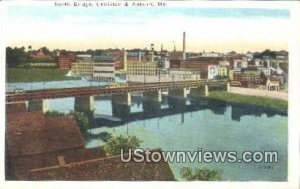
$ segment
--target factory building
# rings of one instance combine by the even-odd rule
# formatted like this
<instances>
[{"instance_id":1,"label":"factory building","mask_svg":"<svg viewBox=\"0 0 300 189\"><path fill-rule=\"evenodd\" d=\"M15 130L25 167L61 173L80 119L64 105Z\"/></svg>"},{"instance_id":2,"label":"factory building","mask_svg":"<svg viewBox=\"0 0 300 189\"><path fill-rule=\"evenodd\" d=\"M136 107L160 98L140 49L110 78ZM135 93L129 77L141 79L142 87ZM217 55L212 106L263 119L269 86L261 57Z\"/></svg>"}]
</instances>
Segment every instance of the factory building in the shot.
<instances>
[{"instance_id":1,"label":"factory building","mask_svg":"<svg viewBox=\"0 0 300 189\"><path fill-rule=\"evenodd\" d=\"M70 55L61 55L58 57L58 61L57 64L59 65L57 65L59 69L71 69L73 63L75 63L75 61L76 57L74 55L68 54Z\"/></svg>"},{"instance_id":2,"label":"factory building","mask_svg":"<svg viewBox=\"0 0 300 189\"><path fill-rule=\"evenodd\" d=\"M157 67L157 64L154 62L146 62L132 61L127 64L127 75L149 75L153 76L157 75L156 71Z\"/></svg>"},{"instance_id":3,"label":"factory building","mask_svg":"<svg viewBox=\"0 0 300 189\"><path fill-rule=\"evenodd\" d=\"M116 59L114 57L108 56L94 56L93 59L93 80L110 81L114 81L115 73L115 68L114 64Z\"/></svg>"},{"instance_id":4,"label":"factory building","mask_svg":"<svg viewBox=\"0 0 300 189\"><path fill-rule=\"evenodd\" d=\"M92 57L93 56L84 54L85 55L77 55L76 58L76 62L72 64L72 73L73 75L83 77L87 79L92 79L93 75L93 66Z\"/></svg>"}]
</instances>

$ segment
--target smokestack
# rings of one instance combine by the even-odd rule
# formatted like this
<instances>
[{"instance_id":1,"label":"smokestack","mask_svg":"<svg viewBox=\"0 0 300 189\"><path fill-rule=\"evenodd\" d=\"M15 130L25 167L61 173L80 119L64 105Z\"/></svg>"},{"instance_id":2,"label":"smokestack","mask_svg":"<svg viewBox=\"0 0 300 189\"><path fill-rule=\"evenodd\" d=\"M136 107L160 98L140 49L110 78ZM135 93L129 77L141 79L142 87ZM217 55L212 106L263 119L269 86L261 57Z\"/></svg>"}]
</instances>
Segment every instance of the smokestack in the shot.
<instances>
[{"instance_id":1,"label":"smokestack","mask_svg":"<svg viewBox=\"0 0 300 189\"><path fill-rule=\"evenodd\" d=\"M151 56L151 62L154 62L154 53L152 51Z\"/></svg>"},{"instance_id":2,"label":"smokestack","mask_svg":"<svg viewBox=\"0 0 300 189\"><path fill-rule=\"evenodd\" d=\"M141 51L139 51L138 54L138 61L141 62Z\"/></svg>"},{"instance_id":3,"label":"smokestack","mask_svg":"<svg viewBox=\"0 0 300 189\"><path fill-rule=\"evenodd\" d=\"M186 60L186 51L185 53L186 43L185 45L186 41L186 34L187 33L183 32L183 53L182 51L183 55L182 53L183 59L184 60Z\"/></svg>"},{"instance_id":4,"label":"smokestack","mask_svg":"<svg viewBox=\"0 0 300 189\"><path fill-rule=\"evenodd\" d=\"M151 48L150 46L151 51L154 51L154 44L151 44Z\"/></svg>"},{"instance_id":5,"label":"smokestack","mask_svg":"<svg viewBox=\"0 0 300 189\"><path fill-rule=\"evenodd\" d=\"M123 55L125 56L123 57L124 67L123 69L126 71L127 71L127 52L125 49Z\"/></svg>"}]
</instances>

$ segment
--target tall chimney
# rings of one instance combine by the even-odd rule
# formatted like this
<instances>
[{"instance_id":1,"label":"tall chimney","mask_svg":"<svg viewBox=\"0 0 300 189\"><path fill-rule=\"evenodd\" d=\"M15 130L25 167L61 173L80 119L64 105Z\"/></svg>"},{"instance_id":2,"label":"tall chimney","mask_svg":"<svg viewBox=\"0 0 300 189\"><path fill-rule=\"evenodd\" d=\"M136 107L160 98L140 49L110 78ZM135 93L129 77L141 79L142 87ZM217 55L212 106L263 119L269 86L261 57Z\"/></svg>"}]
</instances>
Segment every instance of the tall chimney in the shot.
<instances>
[{"instance_id":1,"label":"tall chimney","mask_svg":"<svg viewBox=\"0 0 300 189\"><path fill-rule=\"evenodd\" d=\"M185 45L186 41L186 34L187 33L183 32L183 50L182 54L183 52L182 56L183 60L186 60L186 54L185 49L186 43Z\"/></svg>"},{"instance_id":2,"label":"tall chimney","mask_svg":"<svg viewBox=\"0 0 300 189\"><path fill-rule=\"evenodd\" d=\"M128 51L124 50L123 55L124 55L123 60L124 66L123 64L124 67L123 68L126 72L127 70L127 52Z\"/></svg>"},{"instance_id":3,"label":"tall chimney","mask_svg":"<svg viewBox=\"0 0 300 189\"><path fill-rule=\"evenodd\" d=\"M154 62L154 52L152 52L151 55L151 62Z\"/></svg>"},{"instance_id":4,"label":"tall chimney","mask_svg":"<svg viewBox=\"0 0 300 189\"><path fill-rule=\"evenodd\" d=\"M141 62L141 51L138 51L138 62Z\"/></svg>"},{"instance_id":5,"label":"tall chimney","mask_svg":"<svg viewBox=\"0 0 300 189\"><path fill-rule=\"evenodd\" d=\"M154 51L154 44L151 44L150 50L153 51Z\"/></svg>"}]
</instances>

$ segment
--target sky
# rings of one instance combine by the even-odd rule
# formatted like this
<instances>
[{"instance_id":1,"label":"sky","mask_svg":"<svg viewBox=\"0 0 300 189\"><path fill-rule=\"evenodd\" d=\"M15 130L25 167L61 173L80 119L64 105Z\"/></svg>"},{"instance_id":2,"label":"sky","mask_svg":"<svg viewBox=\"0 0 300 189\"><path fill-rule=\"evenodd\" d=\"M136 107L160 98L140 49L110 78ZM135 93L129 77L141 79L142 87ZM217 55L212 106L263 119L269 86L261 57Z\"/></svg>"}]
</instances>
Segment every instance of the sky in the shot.
<instances>
[{"instance_id":1,"label":"sky","mask_svg":"<svg viewBox=\"0 0 300 189\"><path fill-rule=\"evenodd\" d=\"M159 50L162 44L165 50L173 50L175 44L177 50L182 50L182 33L186 31L186 52L198 52L207 51L228 52L234 50L238 52L257 51L261 51L265 49L280 50L288 50L289 24L289 10L285 9L230 8L170 7L156 7L152 8L144 7L105 7L97 8L41 6L15 6L8 7L5 27L7 46L26 46L30 45L35 49L44 46L52 49L84 50L88 49L123 48L127 49L138 48L150 48L150 44L153 43L156 50Z\"/></svg>"}]
</instances>

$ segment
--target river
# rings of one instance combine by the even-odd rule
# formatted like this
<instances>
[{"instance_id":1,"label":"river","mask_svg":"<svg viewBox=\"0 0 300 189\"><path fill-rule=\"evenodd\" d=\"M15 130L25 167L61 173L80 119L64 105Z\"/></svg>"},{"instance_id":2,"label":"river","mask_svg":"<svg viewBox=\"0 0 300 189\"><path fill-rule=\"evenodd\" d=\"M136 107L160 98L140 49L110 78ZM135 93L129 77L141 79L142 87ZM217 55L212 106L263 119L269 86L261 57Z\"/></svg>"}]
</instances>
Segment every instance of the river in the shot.
<instances>
[{"instance_id":1,"label":"river","mask_svg":"<svg viewBox=\"0 0 300 189\"><path fill-rule=\"evenodd\" d=\"M278 151L278 163L201 163L197 162L175 163L170 163L171 168L177 180L183 180L180 176L180 169L183 167L216 169L220 171L222 175L222 180L239 181L287 181L287 160L288 122L287 113L255 106L232 104L220 101L209 100L202 98L193 99L189 97L183 104L170 105L169 98L164 94L162 103L152 102L144 102L141 94L133 94L132 103L128 109L124 110L123 116L114 115L114 108L121 109L123 106L114 107L111 97L97 97L95 103L95 113L97 117L88 132L86 140L86 148L92 148L106 144L102 134L129 135L135 136L142 140L141 148L160 148L164 151L196 151L200 148L204 151L236 151L240 157L243 151ZM74 109L74 98L65 98L63 99L52 99L48 101L50 110L54 110L64 112L68 112ZM59 82L60 86L67 86L63 82ZM88 85L89 81L84 83Z\"/></svg>"}]
</instances>

